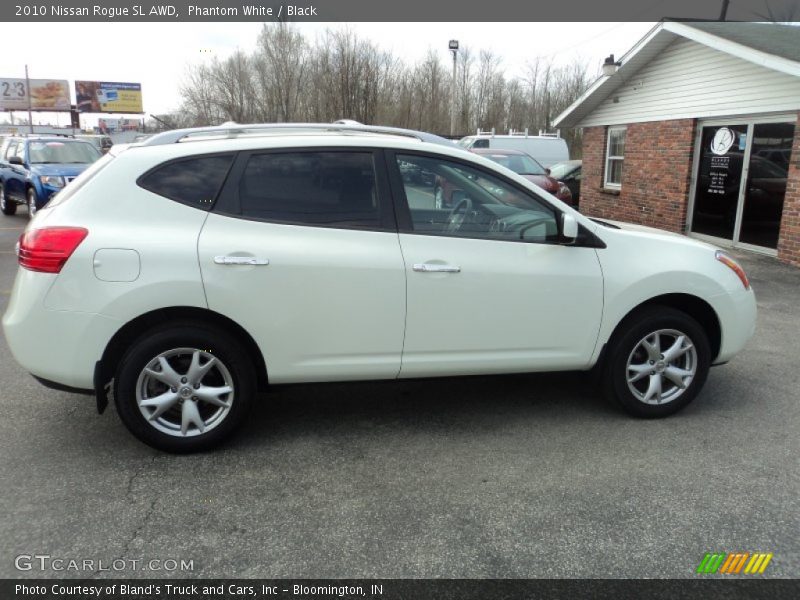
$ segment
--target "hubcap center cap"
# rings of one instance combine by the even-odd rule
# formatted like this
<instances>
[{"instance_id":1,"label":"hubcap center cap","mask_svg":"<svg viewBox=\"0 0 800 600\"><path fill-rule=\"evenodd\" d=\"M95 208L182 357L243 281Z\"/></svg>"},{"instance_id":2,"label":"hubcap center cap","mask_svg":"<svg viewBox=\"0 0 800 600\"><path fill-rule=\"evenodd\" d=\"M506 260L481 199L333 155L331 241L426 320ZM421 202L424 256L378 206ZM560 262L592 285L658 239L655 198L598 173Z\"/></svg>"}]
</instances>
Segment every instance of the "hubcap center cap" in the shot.
<instances>
[{"instance_id":1,"label":"hubcap center cap","mask_svg":"<svg viewBox=\"0 0 800 600\"><path fill-rule=\"evenodd\" d=\"M193 392L193 389L189 386L184 386L180 388L179 393L182 398L187 399L191 397Z\"/></svg>"},{"instance_id":2,"label":"hubcap center cap","mask_svg":"<svg viewBox=\"0 0 800 600\"><path fill-rule=\"evenodd\" d=\"M655 365L655 369L658 373L662 372L666 369L667 365L665 361L658 361Z\"/></svg>"}]
</instances>

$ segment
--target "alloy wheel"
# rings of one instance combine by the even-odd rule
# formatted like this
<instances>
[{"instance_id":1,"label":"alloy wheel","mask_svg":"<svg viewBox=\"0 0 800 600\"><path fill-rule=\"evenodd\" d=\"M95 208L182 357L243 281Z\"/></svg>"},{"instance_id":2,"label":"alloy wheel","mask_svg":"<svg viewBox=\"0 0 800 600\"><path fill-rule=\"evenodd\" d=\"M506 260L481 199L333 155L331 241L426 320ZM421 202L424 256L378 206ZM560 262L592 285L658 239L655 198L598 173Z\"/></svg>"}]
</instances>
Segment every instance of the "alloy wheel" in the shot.
<instances>
[{"instance_id":1,"label":"alloy wheel","mask_svg":"<svg viewBox=\"0 0 800 600\"><path fill-rule=\"evenodd\" d=\"M150 425L162 432L175 437L190 437L206 433L222 423L229 413L234 400L234 388L233 379L227 367L216 357L208 351L195 348L176 348L161 353L148 362L139 375L136 386L136 401L140 411Z\"/></svg>"},{"instance_id":2,"label":"alloy wheel","mask_svg":"<svg viewBox=\"0 0 800 600\"><path fill-rule=\"evenodd\" d=\"M37 212L35 192L30 188L27 195L27 200L29 216L32 218L36 215Z\"/></svg>"},{"instance_id":3,"label":"alloy wheel","mask_svg":"<svg viewBox=\"0 0 800 600\"><path fill-rule=\"evenodd\" d=\"M659 329L644 336L634 347L626 362L626 380L630 391L638 400L646 404L657 405L669 403L683 395L692 382L697 372L698 361L697 351L691 339L684 333L675 329Z\"/></svg>"}]
</instances>

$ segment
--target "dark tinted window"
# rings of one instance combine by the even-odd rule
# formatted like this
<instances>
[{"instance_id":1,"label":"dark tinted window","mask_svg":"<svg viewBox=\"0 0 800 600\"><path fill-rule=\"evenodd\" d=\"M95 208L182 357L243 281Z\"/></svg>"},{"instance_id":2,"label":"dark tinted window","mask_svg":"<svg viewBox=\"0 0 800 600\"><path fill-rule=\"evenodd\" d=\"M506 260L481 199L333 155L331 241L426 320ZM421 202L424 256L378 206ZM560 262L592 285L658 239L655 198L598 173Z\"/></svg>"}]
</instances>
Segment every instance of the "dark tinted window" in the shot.
<instances>
[{"instance_id":1,"label":"dark tinted window","mask_svg":"<svg viewBox=\"0 0 800 600\"><path fill-rule=\"evenodd\" d=\"M487 139L479 139L477 140L476 140L472 147L475 148L489 148L489 140Z\"/></svg>"},{"instance_id":2,"label":"dark tinted window","mask_svg":"<svg viewBox=\"0 0 800 600\"><path fill-rule=\"evenodd\" d=\"M372 154L365 152L294 152L258 154L250 157L242 175L238 191L242 216L288 223L348 227L377 227L380 223L375 174Z\"/></svg>"},{"instance_id":3,"label":"dark tinted window","mask_svg":"<svg viewBox=\"0 0 800 600\"><path fill-rule=\"evenodd\" d=\"M145 189L184 204L204 210L210 209L218 192L222 185L232 162L233 155L203 156L167 163L156 168L139 179L138 184Z\"/></svg>"}]
</instances>

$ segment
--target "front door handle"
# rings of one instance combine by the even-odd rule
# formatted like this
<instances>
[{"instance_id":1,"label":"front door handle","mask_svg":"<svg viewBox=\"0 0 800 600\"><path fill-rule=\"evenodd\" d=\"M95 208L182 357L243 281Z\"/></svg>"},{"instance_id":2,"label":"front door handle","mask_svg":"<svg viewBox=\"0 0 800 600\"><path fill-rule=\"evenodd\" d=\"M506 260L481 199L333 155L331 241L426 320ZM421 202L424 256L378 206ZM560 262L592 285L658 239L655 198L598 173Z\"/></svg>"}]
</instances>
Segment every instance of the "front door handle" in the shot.
<instances>
[{"instance_id":1,"label":"front door handle","mask_svg":"<svg viewBox=\"0 0 800 600\"><path fill-rule=\"evenodd\" d=\"M442 264L416 263L418 264L413 264L412 269L417 272L432 272L455 273L459 273L462 269L458 266Z\"/></svg>"},{"instance_id":2,"label":"front door handle","mask_svg":"<svg viewBox=\"0 0 800 600\"><path fill-rule=\"evenodd\" d=\"M214 256L214 264L225 265L248 265L252 266L269 265L269 259L260 259L255 257L243 256Z\"/></svg>"}]
</instances>

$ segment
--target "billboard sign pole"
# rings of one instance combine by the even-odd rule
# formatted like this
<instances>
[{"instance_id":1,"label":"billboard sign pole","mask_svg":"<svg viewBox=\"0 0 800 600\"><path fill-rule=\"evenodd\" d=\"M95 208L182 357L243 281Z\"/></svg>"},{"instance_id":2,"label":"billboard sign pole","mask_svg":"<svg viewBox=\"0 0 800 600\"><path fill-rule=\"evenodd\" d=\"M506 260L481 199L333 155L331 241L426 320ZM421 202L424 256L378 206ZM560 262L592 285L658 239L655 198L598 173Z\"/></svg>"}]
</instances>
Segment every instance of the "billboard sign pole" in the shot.
<instances>
[{"instance_id":1,"label":"billboard sign pole","mask_svg":"<svg viewBox=\"0 0 800 600\"><path fill-rule=\"evenodd\" d=\"M27 93L28 107L29 130L32 135L34 131L32 120L32 105L30 89L30 83L27 63L25 66L25 76Z\"/></svg>"}]
</instances>

